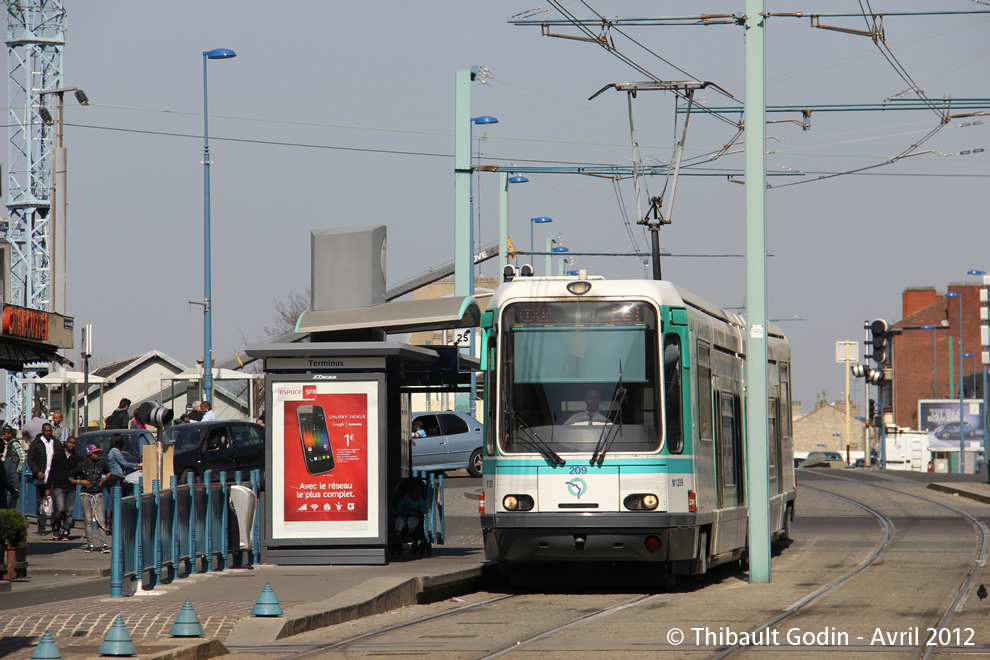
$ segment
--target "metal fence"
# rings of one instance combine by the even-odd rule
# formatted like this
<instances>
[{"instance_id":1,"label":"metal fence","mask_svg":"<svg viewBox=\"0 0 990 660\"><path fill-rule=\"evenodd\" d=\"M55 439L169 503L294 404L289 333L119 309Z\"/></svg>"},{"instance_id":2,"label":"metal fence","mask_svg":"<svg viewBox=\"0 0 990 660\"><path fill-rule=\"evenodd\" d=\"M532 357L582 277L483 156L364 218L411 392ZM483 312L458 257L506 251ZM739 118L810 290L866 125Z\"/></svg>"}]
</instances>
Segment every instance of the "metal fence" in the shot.
<instances>
[{"instance_id":1,"label":"metal fence","mask_svg":"<svg viewBox=\"0 0 990 660\"><path fill-rule=\"evenodd\" d=\"M158 480L154 480L151 492L143 493L141 484L131 485L134 493L124 496L119 485L114 487L111 559L111 597L122 597L125 580L144 582L145 575L150 586L199 572L221 571L226 568L252 565L260 562L260 507L254 506L249 519L231 507L232 486L241 484L241 472L235 472L233 483L228 485L225 472L219 472L219 482L215 484L209 471L204 474L203 483L194 483L191 473L186 484L179 484L173 475L169 489L160 489ZM256 503L260 490L260 470L253 470L250 476L250 488ZM250 543L245 545L241 543L242 525L251 528Z\"/></svg>"}]
</instances>

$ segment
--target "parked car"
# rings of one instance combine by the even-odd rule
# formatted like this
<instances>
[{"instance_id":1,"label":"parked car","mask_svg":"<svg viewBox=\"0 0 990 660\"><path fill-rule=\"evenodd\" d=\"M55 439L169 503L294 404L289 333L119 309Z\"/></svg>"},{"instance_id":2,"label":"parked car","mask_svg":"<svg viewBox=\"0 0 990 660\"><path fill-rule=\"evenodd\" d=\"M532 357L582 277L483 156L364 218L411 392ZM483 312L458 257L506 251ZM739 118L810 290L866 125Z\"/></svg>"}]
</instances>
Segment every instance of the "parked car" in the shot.
<instances>
[{"instance_id":1,"label":"parked car","mask_svg":"<svg viewBox=\"0 0 990 660\"><path fill-rule=\"evenodd\" d=\"M146 445L156 445L156 439L152 431L141 429L108 429L82 433L77 438L76 452L85 456L85 449L90 443L100 448L100 455L105 457L111 448L111 437L119 432L124 438L124 446L121 452L127 460L139 462L142 460L142 447Z\"/></svg>"},{"instance_id":2,"label":"parked car","mask_svg":"<svg viewBox=\"0 0 990 660\"><path fill-rule=\"evenodd\" d=\"M448 470L467 469L471 476L480 477L482 473L483 443L482 424L467 413L447 411L413 413L412 422L419 421L427 437L412 438L412 459L413 469L431 472L439 472Z\"/></svg>"},{"instance_id":3,"label":"parked car","mask_svg":"<svg viewBox=\"0 0 990 660\"><path fill-rule=\"evenodd\" d=\"M173 470L183 484L191 473L196 481L202 481L204 472L211 469L214 480L219 480L219 471L226 471L228 480L232 480L236 470L241 470L245 480L252 469L264 469L265 461L264 427L258 424L241 421L224 420L212 422L184 424L170 427L163 432L163 446L174 445Z\"/></svg>"},{"instance_id":4,"label":"parked car","mask_svg":"<svg viewBox=\"0 0 990 660\"><path fill-rule=\"evenodd\" d=\"M809 453L807 458L803 461L799 467L803 468L814 467L842 467L847 463L839 452L831 451L818 451Z\"/></svg>"},{"instance_id":5,"label":"parked car","mask_svg":"<svg viewBox=\"0 0 990 660\"><path fill-rule=\"evenodd\" d=\"M937 427L933 433L935 437L941 439L960 438L959 421L948 423ZM977 432L977 428L970 424L964 422L963 426L964 432L967 438L974 438Z\"/></svg>"}]
</instances>

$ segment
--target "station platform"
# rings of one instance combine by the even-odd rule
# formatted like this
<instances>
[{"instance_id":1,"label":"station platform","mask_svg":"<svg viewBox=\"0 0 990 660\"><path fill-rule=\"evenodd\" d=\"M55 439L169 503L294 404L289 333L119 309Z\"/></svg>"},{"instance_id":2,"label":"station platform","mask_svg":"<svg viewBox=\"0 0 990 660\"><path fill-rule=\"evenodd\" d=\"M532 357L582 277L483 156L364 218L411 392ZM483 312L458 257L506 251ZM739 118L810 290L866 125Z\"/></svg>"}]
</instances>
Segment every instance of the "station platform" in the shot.
<instances>
[{"instance_id":1,"label":"station platform","mask_svg":"<svg viewBox=\"0 0 990 660\"><path fill-rule=\"evenodd\" d=\"M432 555L397 555L385 566L262 566L193 575L123 598L109 598L110 555L83 553L84 539L74 535L71 541L50 541L32 533L29 539L29 578L0 584L0 613L0 657L18 660L30 658L45 631L51 634L63 659L95 658L113 622L120 614L140 657L178 660L213 657L237 651L238 647L258 646L300 633L421 602L442 600L484 588L495 567L485 561L479 538L460 537L458 545L434 546ZM990 485L973 481L947 482L931 482L927 488L990 503ZM201 638L173 638L168 634L186 600L191 603L206 634ZM250 613L266 584L270 585L284 613L281 617L254 617ZM6 607L3 602L21 601L50 589L64 598L53 603L50 593L43 604ZM92 595L76 596L87 591Z\"/></svg>"}]
</instances>

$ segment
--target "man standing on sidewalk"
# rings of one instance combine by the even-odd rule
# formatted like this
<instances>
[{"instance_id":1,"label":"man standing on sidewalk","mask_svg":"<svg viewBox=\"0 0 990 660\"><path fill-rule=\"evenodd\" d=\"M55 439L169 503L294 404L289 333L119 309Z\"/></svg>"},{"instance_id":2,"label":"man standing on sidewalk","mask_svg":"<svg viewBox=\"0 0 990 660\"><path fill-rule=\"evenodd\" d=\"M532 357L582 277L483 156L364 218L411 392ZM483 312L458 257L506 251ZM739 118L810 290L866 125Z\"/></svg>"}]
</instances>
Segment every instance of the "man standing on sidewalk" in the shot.
<instances>
[{"instance_id":1,"label":"man standing on sidewalk","mask_svg":"<svg viewBox=\"0 0 990 660\"><path fill-rule=\"evenodd\" d=\"M63 444L62 449L56 452L51 471L51 486L53 501L52 534L52 540L69 540L69 532L73 524L72 512L75 504L76 486L70 480L70 475L73 469L86 458L75 452L77 442L75 437L70 435L66 439Z\"/></svg>"},{"instance_id":2,"label":"man standing on sidewalk","mask_svg":"<svg viewBox=\"0 0 990 660\"><path fill-rule=\"evenodd\" d=\"M52 463L56 453L61 450L61 444L52 437L52 425L46 421L42 426L41 434L31 442L27 454L27 464L33 476L37 497L37 518L39 535L44 535L47 516L43 512L43 504L45 499L49 494Z\"/></svg>"},{"instance_id":3,"label":"man standing on sidewalk","mask_svg":"<svg viewBox=\"0 0 990 660\"><path fill-rule=\"evenodd\" d=\"M104 509L102 493L105 476L108 471L98 455L100 449L95 445L91 444L86 446L86 459L75 466L70 474L70 482L74 484L82 484L82 491L80 497L84 520L84 528L87 541L86 552L94 552L98 550L106 553L110 553L107 543L107 534L104 519ZM94 543L94 533L92 527L94 520L97 524L97 535L100 545Z\"/></svg>"},{"instance_id":4,"label":"man standing on sidewalk","mask_svg":"<svg viewBox=\"0 0 990 660\"><path fill-rule=\"evenodd\" d=\"M59 442L64 443L71 432L69 428L65 423L61 410L54 410L52 413L52 417L53 435Z\"/></svg>"}]
</instances>

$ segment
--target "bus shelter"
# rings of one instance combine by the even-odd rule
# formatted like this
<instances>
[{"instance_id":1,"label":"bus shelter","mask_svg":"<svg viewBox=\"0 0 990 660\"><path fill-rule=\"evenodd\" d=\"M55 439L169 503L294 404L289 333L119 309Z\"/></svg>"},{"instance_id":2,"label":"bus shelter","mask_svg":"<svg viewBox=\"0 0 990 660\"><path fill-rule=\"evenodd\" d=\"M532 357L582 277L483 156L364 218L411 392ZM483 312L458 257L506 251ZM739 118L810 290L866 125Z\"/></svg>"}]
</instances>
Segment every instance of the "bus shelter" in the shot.
<instances>
[{"instance_id":1,"label":"bus shelter","mask_svg":"<svg viewBox=\"0 0 990 660\"><path fill-rule=\"evenodd\" d=\"M389 498L401 478L410 475L409 393L443 391L470 392L471 375L479 369L479 360L459 352L455 346L419 346L375 337L428 330L477 327L482 311L473 297L386 303L357 308L304 312L297 325L297 332L309 334L310 342L248 346L248 356L265 359L266 437L266 479L262 518L264 561L276 564L387 564Z\"/></svg>"}]
</instances>

